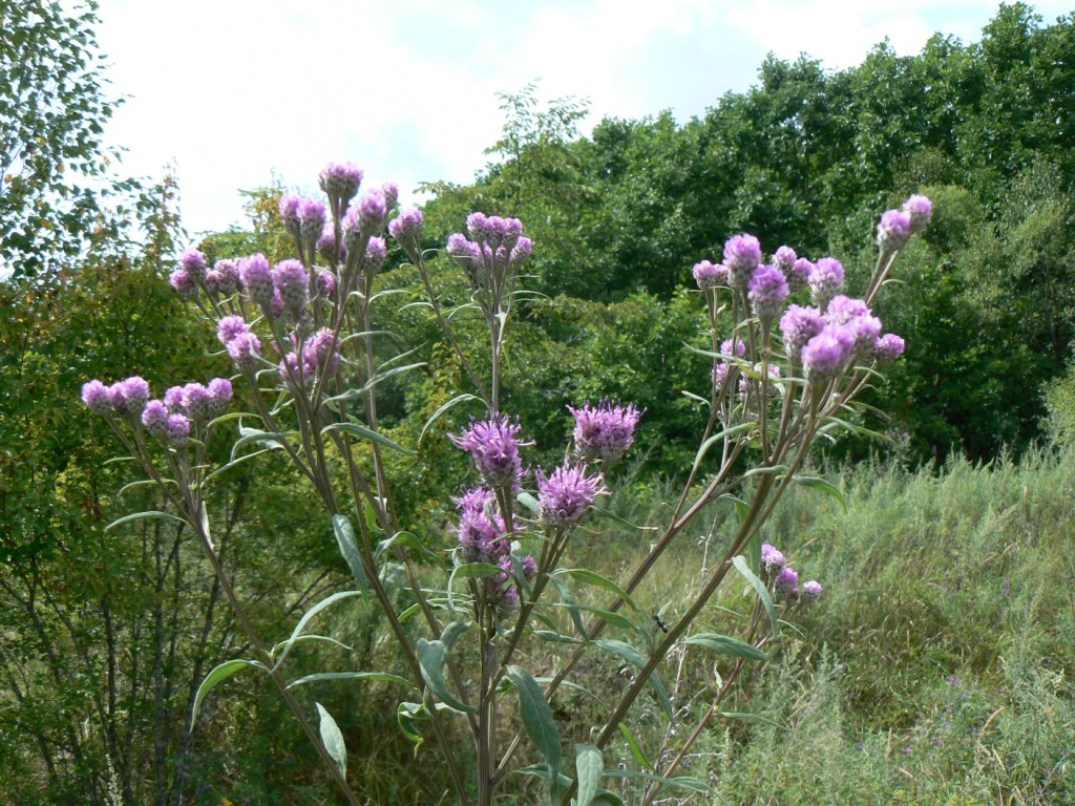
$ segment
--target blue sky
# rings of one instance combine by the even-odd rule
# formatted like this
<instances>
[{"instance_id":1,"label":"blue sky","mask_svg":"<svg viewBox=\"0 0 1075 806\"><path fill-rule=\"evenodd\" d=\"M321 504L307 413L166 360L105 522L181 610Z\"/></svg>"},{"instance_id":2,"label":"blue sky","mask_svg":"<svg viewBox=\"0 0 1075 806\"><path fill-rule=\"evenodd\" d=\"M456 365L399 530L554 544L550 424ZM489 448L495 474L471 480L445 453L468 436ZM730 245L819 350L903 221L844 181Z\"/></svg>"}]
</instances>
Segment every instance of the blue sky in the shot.
<instances>
[{"instance_id":1,"label":"blue sky","mask_svg":"<svg viewBox=\"0 0 1075 806\"><path fill-rule=\"evenodd\" d=\"M543 99L572 95L590 99L591 109L584 131L605 116L636 118L670 109L680 122L701 114L728 91L743 91L755 82L758 67L769 51L789 60L804 52L832 70L859 64L872 46L887 37L898 54L916 54L935 31L973 43L999 4L980 0L903 0L899 3L835 0L591 0L548 2L308 0L304 3L255 0L100 0L98 40L108 59L112 93L127 97L107 132L110 143L128 148L122 171L157 177L172 163L179 179L183 220L191 235L243 223L241 189L267 185L275 176L292 188L313 193L318 170L328 161L351 160L364 167L368 182L398 181L404 202L417 200L412 190L421 181L469 182L486 161L482 150L497 140L502 122L496 91L514 92L538 78ZM1033 4L1047 24L1075 9L1050 0Z\"/></svg>"}]
</instances>

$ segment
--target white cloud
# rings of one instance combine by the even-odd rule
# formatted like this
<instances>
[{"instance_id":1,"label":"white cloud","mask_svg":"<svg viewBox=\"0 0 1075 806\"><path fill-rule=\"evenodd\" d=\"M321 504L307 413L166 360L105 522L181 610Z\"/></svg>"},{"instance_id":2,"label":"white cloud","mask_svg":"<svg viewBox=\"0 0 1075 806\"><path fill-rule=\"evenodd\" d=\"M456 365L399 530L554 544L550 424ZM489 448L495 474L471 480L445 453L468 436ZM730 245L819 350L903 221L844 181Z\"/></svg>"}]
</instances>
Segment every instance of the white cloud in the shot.
<instances>
[{"instance_id":1,"label":"white cloud","mask_svg":"<svg viewBox=\"0 0 1075 806\"><path fill-rule=\"evenodd\" d=\"M318 0L301 4L259 0L101 0L99 40L110 60L114 91L133 96L119 111L108 135L112 142L129 147L127 171L159 176L166 161L177 160L185 221L190 230L220 229L242 220L239 190L267 184L274 171L287 184L313 190L318 169L328 160L351 159L365 166L370 181L397 180L405 194L422 180L469 181L485 161L482 150L496 140L502 122L495 91L514 91L541 76L543 97L573 95L592 99L591 123L605 116L638 117L671 108L680 120L702 112L728 90L741 91L751 84L766 51L790 60L805 51L831 69L856 65L874 44L888 36L898 53L916 53L934 30L943 29L971 42L995 10L982 0L956 0L938 9L925 0L883 5L842 0L753 0L752 4L688 0L563 0L541 3L505 3L488 0L365 2L361 0ZM1038 7L1048 21L1063 9L1052 0Z\"/></svg>"}]
</instances>

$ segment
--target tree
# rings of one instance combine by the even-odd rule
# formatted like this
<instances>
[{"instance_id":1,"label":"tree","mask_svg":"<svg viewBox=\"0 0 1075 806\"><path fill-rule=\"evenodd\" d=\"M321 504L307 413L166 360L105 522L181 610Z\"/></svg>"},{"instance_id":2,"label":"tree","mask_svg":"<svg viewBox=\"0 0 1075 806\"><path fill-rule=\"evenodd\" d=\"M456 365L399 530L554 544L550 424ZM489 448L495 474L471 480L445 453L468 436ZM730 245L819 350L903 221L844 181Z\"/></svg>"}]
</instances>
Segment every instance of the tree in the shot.
<instances>
[{"instance_id":1,"label":"tree","mask_svg":"<svg viewBox=\"0 0 1075 806\"><path fill-rule=\"evenodd\" d=\"M135 182L109 180L106 173L111 157L102 140L105 125L118 102L103 97L104 79L94 32L97 4L92 0L70 12L59 2L44 0L0 0L0 125L0 271L30 277L55 268L61 258L79 253L87 239L111 236L113 227L103 216L100 202L103 194L133 190Z\"/></svg>"}]
</instances>

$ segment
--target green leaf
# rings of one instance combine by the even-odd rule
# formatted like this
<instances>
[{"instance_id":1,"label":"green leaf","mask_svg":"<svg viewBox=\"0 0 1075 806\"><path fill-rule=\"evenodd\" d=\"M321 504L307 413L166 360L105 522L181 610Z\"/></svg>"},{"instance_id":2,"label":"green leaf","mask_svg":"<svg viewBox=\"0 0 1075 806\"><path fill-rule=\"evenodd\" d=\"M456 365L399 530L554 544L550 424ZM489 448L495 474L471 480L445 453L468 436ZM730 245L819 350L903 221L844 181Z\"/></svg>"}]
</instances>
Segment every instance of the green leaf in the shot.
<instances>
[{"instance_id":1,"label":"green leaf","mask_svg":"<svg viewBox=\"0 0 1075 806\"><path fill-rule=\"evenodd\" d=\"M232 659L219 664L208 674L199 687L195 697L192 709L191 723L192 729L200 710L201 705L206 695L218 684L245 667L253 667L268 672L268 668L262 663L256 660L238 659Z\"/></svg>"},{"instance_id":2,"label":"green leaf","mask_svg":"<svg viewBox=\"0 0 1075 806\"><path fill-rule=\"evenodd\" d=\"M597 639L592 643L608 653L622 657L640 670L646 666L648 660L637 649L622 641L611 639ZM670 696L660 677L655 671L650 674L647 682L669 719L673 719L674 715Z\"/></svg>"},{"instance_id":3,"label":"green leaf","mask_svg":"<svg viewBox=\"0 0 1075 806\"><path fill-rule=\"evenodd\" d=\"M574 598L569 586L563 581L554 576L549 576L548 579L552 582L559 592L562 602L559 606L566 607L569 611L570 616L577 631L584 640L588 640L588 633L587 633L575 599Z\"/></svg>"},{"instance_id":4,"label":"green leaf","mask_svg":"<svg viewBox=\"0 0 1075 806\"><path fill-rule=\"evenodd\" d=\"M765 652L750 644L735 638L715 633L701 633L692 636L685 640L683 644L700 646L714 651L722 655L762 661L768 660L768 656Z\"/></svg>"},{"instance_id":5,"label":"green leaf","mask_svg":"<svg viewBox=\"0 0 1075 806\"><path fill-rule=\"evenodd\" d=\"M141 519L159 519L168 520L183 525L188 525L186 520L170 513L159 511L144 511L127 515L114 520L105 527L105 531L109 531L116 527L126 523Z\"/></svg>"},{"instance_id":6,"label":"green leaf","mask_svg":"<svg viewBox=\"0 0 1075 806\"><path fill-rule=\"evenodd\" d=\"M344 738L337 724L329 712L319 703L315 702L320 718L320 733L322 741L329 754L337 764L342 777L346 779L346 750Z\"/></svg>"},{"instance_id":7,"label":"green leaf","mask_svg":"<svg viewBox=\"0 0 1075 806\"><path fill-rule=\"evenodd\" d=\"M770 621L773 639L781 635L775 607L769 594L764 584L753 572L742 555L737 555L733 560L733 564L736 569L756 591L764 606Z\"/></svg>"},{"instance_id":8,"label":"green leaf","mask_svg":"<svg viewBox=\"0 0 1075 806\"><path fill-rule=\"evenodd\" d=\"M601 750L592 744L576 744L576 779L578 783L576 801L576 806L590 806L598 792L600 780L603 772L603 762Z\"/></svg>"},{"instance_id":9,"label":"green leaf","mask_svg":"<svg viewBox=\"0 0 1075 806\"><path fill-rule=\"evenodd\" d=\"M628 604L637 612L639 609L630 596L612 581L595 572L586 569L579 568L575 569L562 569L555 573L569 575L573 578L604 589L612 593Z\"/></svg>"},{"instance_id":10,"label":"green leaf","mask_svg":"<svg viewBox=\"0 0 1075 806\"><path fill-rule=\"evenodd\" d=\"M377 560L388 550L394 548L411 548L431 559L437 559L438 555L425 546L417 535L406 531L399 531L391 537L379 541L374 551L374 556Z\"/></svg>"},{"instance_id":11,"label":"green leaf","mask_svg":"<svg viewBox=\"0 0 1075 806\"><path fill-rule=\"evenodd\" d=\"M466 621L450 621L441 632L440 639L445 645L449 651L453 648L458 639L469 630L472 622Z\"/></svg>"},{"instance_id":12,"label":"green leaf","mask_svg":"<svg viewBox=\"0 0 1075 806\"><path fill-rule=\"evenodd\" d=\"M607 769L603 772L606 777L627 778L640 778L658 783L664 786L671 786L701 793L709 793L709 787L703 782L696 778L685 776L680 776L668 779L658 775L633 770L617 769Z\"/></svg>"},{"instance_id":13,"label":"green leaf","mask_svg":"<svg viewBox=\"0 0 1075 806\"><path fill-rule=\"evenodd\" d=\"M417 642L418 656L422 677L430 691L439 699L454 710L463 713L476 713L474 707L466 704L459 700L448 688L443 676L443 668L447 655L448 648L442 640L429 641L420 637Z\"/></svg>"},{"instance_id":14,"label":"green leaf","mask_svg":"<svg viewBox=\"0 0 1075 806\"><path fill-rule=\"evenodd\" d=\"M561 754L560 737L550 707L540 686L533 678L528 671L519 666L508 665L507 674L514 684L518 692L521 718L526 732L537 749L541 752L550 768L550 788L556 785L561 765Z\"/></svg>"},{"instance_id":15,"label":"green leaf","mask_svg":"<svg viewBox=\"0 0 1075 806\"><path fill-rule=\"evenodd\" d=\"M540 639L560 643L577 644L582 643L581 639L576 638L571 636L565 635L553 630L533 630L532 634Z\"/></svg>"},{"instance_id":16,"label":"green leaf","mask_svg":"<svg viewBox=\"0 0 1075 806\"><path fill-rule=\"evenodd\" d=\"M637 739L626 723L620 722L618 726L621 732L626 740L634 758L641 766L655 772L656 768L646 757Z\"/></svg>"},{"instance_id":17,"label":"green leaf","mask_svg":"<svg viewBox=\"0 0 1075 806\"><path fill-rule=\"evenodd\" d=\"M418 722L421 718L429 716L423 703L400 702L397 708L397 722L401 731L408 740L415 744L414 750L416 754L424 740L418 728Z\"/></svg>"},{"instance_id":18,"label":"green leaf","mask_svg":"<svg viewBox=\"0 0 1075 806\"><path fill-rule=\"evenodd\" d=\"M833 497L838 501L845 512L847 511L847 506L845 498L841 490L837 487L823 478L798 475L792 476L792 481L798 484L820 490L822 492Z\"/></svg>"},{"instance_id":19,"label":"green leaf","mask_svg":"<svg viewBox=\"0 0 1075 806\"><path fill-rule=\"evenodd\" d=\"M517 494L516 500L535 518L539 518L542 512L540 504L534 496L524 491L522 491Z\"/></svg>"},{"instance_id":20,"label":"green leaf","mask_svg":"<svg viewBox=\"0 0 1075 806\"><path fill-rule=\"evenodd\" d=\"M288 689L312 682L342 680L369 680L400 683L406 686L414 688L414 683L400 676L387 673L375 672L333 672L331 673L317 673L304 676L293 681L287 685Z\"/></svg>"},{"instance_id":21,"label":"green leaf","mask_svg":"<svg viewBox=\"0 0 1075 806\"><path fill-rule=\"evenodd\" d=\"M283 651L276 660L274 668L278 668L283 662L290 651L292 645L301 634L307 623L317 614L331 605L344 599L361 595L360 591L342 591L329 596L312 606L300 619L294 629L290 638L283 643Z\"/></svg>"},{"instance_id":22,"label":"green leaf","mask_svg":"<svg viewBox=\"0 0 1075 806\"><path fill-rule=\"evenodd\" d=\"M338 431L372 441L397 451L405 455L411 456L416 455L414 451L405 448L384 435L356 423L333 423L323 428L321 432L323 435L333 431Z\"/></svg>"},{"instance_id":23,"label":"green leaf","mask_svg":"<svg viewBox=\"0 0 1075 806\"><path fill-rule=\"evenodd\" d=\"M700 465L704 457L712 446L716 443L732 437L738 436L743 433L757 428L758 424L754 422L746 422L722 431L710 437L702 443L697 452L692 466L692 470L697 469Z\"/></svg>"},{"instance_id":24,"label":"green leaf","mask_svg":"<svg viewBox=\"0 0 1075 806\"><path fill-rule=\"evenodd\" d=\"M282 449L286 446L281 442L295 432L271 432L245 427L240 424L239 428L240 438L234 444L231 451L230 460L234 462L240 449L250 444L260 445L267 449Z\"/></svg>"},{"instance_id":25,"label":"green leaf","mask_svg":"<svg viewBox=\"0 0 1075 806\"><path fill-rule=\"evenodd\" d=\"M452 408L461 403L473 400L481 402L479 397L468 393L464 393L455 397L443 404L432 414L423 427L418 440L419 446L423 441L427 432L440 417Z\"/></svg>"},{"instance_id":26,"label":"green leaf","mask_svg":"<svg viewBox=\"0 0 1075 806\"><path fill-rule=\"evenodd\" d=\"M588 612L614 626L628 630L638 630L637 626L627 618L619 614L597 606L572 603L556 603L554 606L570 608L573 611L578 610Z\"/></svg>"},{"instance_id":27,"label":"green leaf","mask_svg":"<svg viewBox=\"0 0 1075 806\"><path fill-rule=\"evenodd\" d=\"M333 518L334 533L341 553L358 584L360 589L368 599L370 588L364 564L359 553L353 529L347 516L342 514L335 514Z\"/></svg>"},{"instance_id":28,"label":"green leaf","mask_svg":"<svg viewBox=\"0 0 1075 806\"><path fill-rule=\"evenodd\" d=\"M497 575L504 571L499 566L488 563L476 562L460 564L453 571L452 577L471 578L483 578Z\"/></svg>"},{"instance_id":29,"label":"green leaf","mask_svg":"<svg viewBox=\"0 0 1075 806\"><path fill-rule=\"evenodd\" d=\"M355 651L352 647L348 646L337 640L329 637L313 634L305 634L291 640L293 644L311 642L322 642L331 644L348 651ZM275 656L276 652L287 642L280 642L271 649L270 655Z\"/></svg>"}]
</instances>

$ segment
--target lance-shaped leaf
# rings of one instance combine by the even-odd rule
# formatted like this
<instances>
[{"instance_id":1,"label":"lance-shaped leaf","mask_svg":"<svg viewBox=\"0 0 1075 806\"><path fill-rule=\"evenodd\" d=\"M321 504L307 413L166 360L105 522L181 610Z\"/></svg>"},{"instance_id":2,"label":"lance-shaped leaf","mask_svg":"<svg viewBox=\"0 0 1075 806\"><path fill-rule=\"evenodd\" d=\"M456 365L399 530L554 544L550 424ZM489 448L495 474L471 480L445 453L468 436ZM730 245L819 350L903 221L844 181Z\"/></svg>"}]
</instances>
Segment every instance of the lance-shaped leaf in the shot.
<instances>
[{"instance_id":1,"label":"lance-shaped leaf","mask_svg":"<svg viewBox=\"0 0 1075 806\"><path fill-rule=\"evenodd\" d=\"M219 664L208 674L199 687L193 703L191 721L192 728L198 716L202 702L207 694L218 684L245 667L252 667L268 672L268 668L262 663L256 660L238 659L232 659Z\"/></svg>"},{"instance_id":2,"label":"lance-shaped leaf","mask_svg":"<svg viewBox=\"0 0 1075 806\"><path fill-rule=\"evenodd\" d=\"M773 639L781 635L775 607L769 594L764 584L754 573L750 568L745 558L741 555L737 555L733 560L733 564L737 571L744 577L757 593L765 608L770 621Z\"/></svg>"},{"instance_id":3,"label":"lance-shaped leaf","mask_svg":"<svg viewBox=\"0 0 1075 806\"><path fill-rule=\"evenodd\" d=\"M415 452L405 448L384 435L356 423L345 422L343 423L333 423L324 427L320 433L324 434L334 431L338 431L372 441L397 451L405 455L413 456Z\"/></svg>"},{"instance_id":4,"label":"lance-shaped leaf","mask_svg":"<svg viewBox=\"0 0 1075 806\"><path fill-rule=\"evenodd\" d=\"M578 783L576 801L576 806L590 806L599 790L599 785L603 772L603 762L601 750L593 744L576 744L576 779Z\"/></svg>"},{"instance_id":5,"label":"lance-shaped leaf","mask_svg":"<svg viewBox=\"0 0 1075 806\"><path fill-rule=\"evenodd\" d=\"M447 656L448 648L444 642L440 640L429 641L423 638L418 638L417 645L419 663L423 679L431 693L452 709L462 713L476 713L475 708L459 700L449 689L444 679L443 668Z\"/></svg>"},{"instance_id":6,"label":"lance-shaped leaf","mask_svg":"<svg viewBox=\"0 0 1075 806\"><path fill-rule=\"evenodd\" d=\"M320 734L324 746L339 768L342 777L346 779L346 748L343 735L333 717L320 703L315 702L320 718Z\"/></svg>"},{"instance_id":7,"label":"lance-shaped leaf","mask_svg":"<svg viewBox=\"0 0 1075 806\"><path fill-rule=\"evenodd\" d=\"M545 758L550 770L549 786L553 788L558 780L562 757L559 732L557 728L549 705L541 688L528 671L519 666L508 665L507 674L514 684L518 692L521 719L528 736Z\"/></svg>"},{"instance_id":8,"label":"lance-shaped leaf","mask_svg":"<svg viewBox=\"0 0 1075 806\"><path fill-rule=\"evenodd\" d=\"M711 650L725 656L764 661L768 659L768 654L753 645L732 637L714 633L701 633L692 636L683 641L684 644L700 646Z\"/></svg>"}]
</instances>

